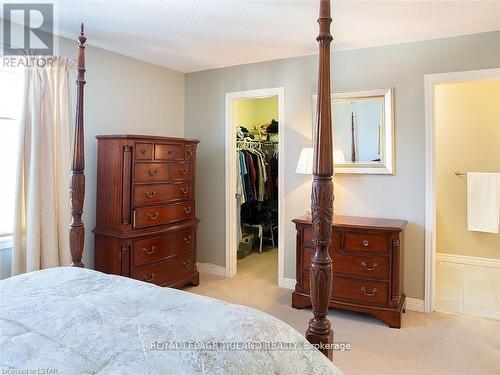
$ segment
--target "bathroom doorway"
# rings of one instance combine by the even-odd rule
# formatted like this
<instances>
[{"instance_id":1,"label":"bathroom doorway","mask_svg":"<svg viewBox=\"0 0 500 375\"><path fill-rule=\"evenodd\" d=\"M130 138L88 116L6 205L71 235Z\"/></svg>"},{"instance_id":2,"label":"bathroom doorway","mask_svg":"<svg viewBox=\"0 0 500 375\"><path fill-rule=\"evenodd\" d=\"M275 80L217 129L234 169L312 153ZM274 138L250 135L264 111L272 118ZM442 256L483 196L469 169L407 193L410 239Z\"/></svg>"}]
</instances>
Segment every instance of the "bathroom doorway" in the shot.
<instances>
[{"instance_id":1,"label":"bathroom doorway","mask_svg":"<svg viewBox=\"0 0 500 375\"><path fill-rule=\"evenodd\" d=\"M431 310L484 317L494 319L500 319L500 235L498 225L498 191L500 182L496 185L496 180L500 181L500 160L497 149L500 142L500 71L496 74L466 79L458 73L457 79L438 82L432 85L433 129L433 197L434 227L433 235L435 288L434 303ZM479 207L495 207L497 212L490 213Z\"/></svg>"}]
</instances>

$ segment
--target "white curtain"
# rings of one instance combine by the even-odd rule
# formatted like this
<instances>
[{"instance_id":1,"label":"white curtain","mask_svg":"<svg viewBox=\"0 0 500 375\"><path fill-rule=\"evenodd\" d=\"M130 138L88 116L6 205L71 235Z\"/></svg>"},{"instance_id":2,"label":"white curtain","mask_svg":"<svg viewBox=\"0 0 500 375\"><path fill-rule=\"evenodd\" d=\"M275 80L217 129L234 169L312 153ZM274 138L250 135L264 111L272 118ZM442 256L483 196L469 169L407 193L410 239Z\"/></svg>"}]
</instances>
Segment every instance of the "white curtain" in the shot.
<instances>
[{"instance_id":1,"label":"white curtain","mask_svg":"<svg viewBox=\"0 0 500 375\"><path fill-rule=\"evenodd\" d=\"M69 241L69 226L71 218L69 200L69 181L71 150L72 111L69 74L73 63L70 59L55 57L52 66L41 67L37 66L26 70L24 100L20 126L15 216L13 238L12 265L12 275L70 264Z\"/></svg>"}]
</instances>

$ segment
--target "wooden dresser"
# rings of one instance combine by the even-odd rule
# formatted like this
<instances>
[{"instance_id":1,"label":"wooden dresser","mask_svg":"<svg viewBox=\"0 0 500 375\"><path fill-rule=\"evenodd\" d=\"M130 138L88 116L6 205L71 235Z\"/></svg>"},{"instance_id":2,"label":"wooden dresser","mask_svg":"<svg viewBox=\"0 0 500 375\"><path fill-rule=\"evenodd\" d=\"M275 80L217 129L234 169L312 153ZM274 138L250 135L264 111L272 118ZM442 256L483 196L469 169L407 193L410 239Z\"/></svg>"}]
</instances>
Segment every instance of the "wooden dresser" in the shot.
<instances>
[{"instance_id":1,"label":"wooden dresser","mask_svg":"<svg viewBox=\"0 0 500 375\"><path fill-rule=\"evenodd\" d=\"M191 139L130 135L108 135L98 136L97 189L95 243L95 270L125 276L163 286L181 287L187 284L199 285L199 276L196 266L196 233L198 221L195 217L195 167L197 140Z\"/></svg>"},{"instance_id":2,"label":"wooden dresser","mask_svg":"<svg viewBox=\"0 0 500 375\"><path fill-rule=\"evenodd\" d=\"M401 328L401 316L404 308L405 298L403 291L403 237L407 221L343 216L334 216L333 221L331 243L329 252L333 262L333 281L330 307L370 314L387 323L391 328ZM310 216L304 216L293 220L297 230L296 259L296 269L297 281L295 289L292 295L292 306L299 309L311 306L310 297L310 273L311 259L314 254L315 250L312 240L312 229Z\"/></svg>"}]
</instances>

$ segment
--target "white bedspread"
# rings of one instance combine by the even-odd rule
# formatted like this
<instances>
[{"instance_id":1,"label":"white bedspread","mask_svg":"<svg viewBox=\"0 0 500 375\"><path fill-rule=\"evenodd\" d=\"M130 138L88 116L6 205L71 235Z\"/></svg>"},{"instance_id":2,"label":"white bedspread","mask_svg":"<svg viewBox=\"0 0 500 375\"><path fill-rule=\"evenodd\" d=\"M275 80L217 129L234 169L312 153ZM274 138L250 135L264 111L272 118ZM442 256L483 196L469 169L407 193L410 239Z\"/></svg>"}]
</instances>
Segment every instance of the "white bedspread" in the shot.
<instances>
[{"instance_id":1,"label":"white bedspread","mask_svg":"<svg viewBox=\"0 0 500 375\"><path fill-rule=\"evenodd\" d=\"M0 282L0 367L2 375L18 371L39 371L22 373L69 374L308 374L342 374L339 370L316 349L280 350L217 350L188 348L190 344L172 344L186 346L181 350L160 350L165 343L204 343L223 342L233 346L253 342L298 343L303 346L307 341L298 332L283 322L257 310L169 288L161 288L123 277L106 275L92 270L64 267L23 274Z\"/></svg>"}]
</instances>

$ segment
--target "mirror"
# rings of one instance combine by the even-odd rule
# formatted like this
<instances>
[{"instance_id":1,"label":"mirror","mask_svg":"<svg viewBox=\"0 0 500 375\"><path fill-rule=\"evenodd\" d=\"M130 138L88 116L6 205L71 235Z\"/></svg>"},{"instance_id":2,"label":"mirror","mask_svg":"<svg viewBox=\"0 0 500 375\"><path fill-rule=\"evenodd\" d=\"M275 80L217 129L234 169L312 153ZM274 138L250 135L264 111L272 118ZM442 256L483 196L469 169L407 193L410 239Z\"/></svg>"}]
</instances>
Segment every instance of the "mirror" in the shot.
<instances>
[{"instance_id":1,"label":"mirror","mask_svg":"<svg viewBox=\"0 0 500 375\"><path fill-rule=\"evenodd\" d=\"M386 89L375 89L332 94L332 123L333 129L335 173L362 174L393 174L394 167L393 122L393 99L392 88ZM316 120L317 95L313 95L313 124Z\"/></svg>"}]
</instances>

